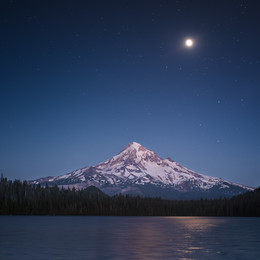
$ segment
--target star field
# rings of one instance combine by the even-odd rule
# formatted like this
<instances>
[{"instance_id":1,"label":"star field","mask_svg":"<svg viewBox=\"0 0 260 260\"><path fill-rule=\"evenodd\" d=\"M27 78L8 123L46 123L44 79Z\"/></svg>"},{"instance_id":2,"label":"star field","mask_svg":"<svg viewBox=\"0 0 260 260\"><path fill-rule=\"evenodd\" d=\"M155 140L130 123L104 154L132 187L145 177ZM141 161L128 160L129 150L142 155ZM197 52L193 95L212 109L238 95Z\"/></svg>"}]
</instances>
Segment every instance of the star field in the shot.
<instances>
[{"instance_id":1,"label":"star field","mask_svg":"<svg viewBox=\"0 0 260 260\"><path fill-rule=\"evenodd\" d=\"M259 168L260 140L259 100L260 96L260 36L258 30L260 23L258 12L259 5L258 1L110 1L13 1L1 1L0 8L0 65L1 69L0 86L0 113L1 117L0 142L0 170L7 178L34 179L43 176L62 174L89 165L94 165L116 154L129 142L135 141L156 152L162 157L168 157L197 172L253 186L260 186ZM184 46L185 39L192 39L194 44L189 48Z\"/></svg>"}]
</instances>

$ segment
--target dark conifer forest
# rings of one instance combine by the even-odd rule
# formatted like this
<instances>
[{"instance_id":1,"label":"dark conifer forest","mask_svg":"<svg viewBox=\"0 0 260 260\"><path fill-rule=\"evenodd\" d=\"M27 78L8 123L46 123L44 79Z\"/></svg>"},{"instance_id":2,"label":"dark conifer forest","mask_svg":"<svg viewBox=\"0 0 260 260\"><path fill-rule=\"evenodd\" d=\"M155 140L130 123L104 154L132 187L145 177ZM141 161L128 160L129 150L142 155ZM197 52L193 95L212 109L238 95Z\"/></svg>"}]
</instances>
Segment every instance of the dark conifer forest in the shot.
<instances>
[{"instance_id":1,"label":"dark conifer forest","mask_svg":"<svg viewBox=\"0 0 260 260\"><path fill-rule=\"evenodd\" d=\"M229 199L220 198L220 199L181 200L164 200L160 198L150 198L126 195L117 195L110 197L95 187L91 186L84 190L68 189L60 189L56 186L50 187L47 184L44 188L39 185L29 185L26 181L22 182L18 180L12 181L1 176L0 185L0 215L79 215L102 216L260 216L260 187L254 190Z\"/></svg>"}]
</instances>

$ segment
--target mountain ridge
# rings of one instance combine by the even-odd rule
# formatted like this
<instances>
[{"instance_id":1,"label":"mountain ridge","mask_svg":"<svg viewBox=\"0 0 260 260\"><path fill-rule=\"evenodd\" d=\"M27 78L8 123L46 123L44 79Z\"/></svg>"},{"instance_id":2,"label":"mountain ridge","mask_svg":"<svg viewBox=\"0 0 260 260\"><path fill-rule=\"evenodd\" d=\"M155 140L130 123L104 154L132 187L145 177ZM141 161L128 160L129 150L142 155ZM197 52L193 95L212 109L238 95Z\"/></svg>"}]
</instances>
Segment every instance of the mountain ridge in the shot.
<instances>
[{"instance_id":1,"label":"mountain ridge","mask_svg":"<svg viewBox=\"0 0 260 260\"><path fill-rule=\"evenodd\" d=\"M240 194L253 189L247 186L226 181L216 177L212 177L195 172L181 165L169 158L163 159L157 155L154 151L147 149L136 142L132 142L123 148L120 153L94 166L85 167L63 175L55 177L47 177L29 182L35 184L42 184L57 185L64 188L75 187L78 189L82 189L92 185L97 187L107 194L112 195L119 193L146 196L150 196L158 193L160 197L170 199L180 198L221 197L229 197Z\"/></svg>"}]
</instances>

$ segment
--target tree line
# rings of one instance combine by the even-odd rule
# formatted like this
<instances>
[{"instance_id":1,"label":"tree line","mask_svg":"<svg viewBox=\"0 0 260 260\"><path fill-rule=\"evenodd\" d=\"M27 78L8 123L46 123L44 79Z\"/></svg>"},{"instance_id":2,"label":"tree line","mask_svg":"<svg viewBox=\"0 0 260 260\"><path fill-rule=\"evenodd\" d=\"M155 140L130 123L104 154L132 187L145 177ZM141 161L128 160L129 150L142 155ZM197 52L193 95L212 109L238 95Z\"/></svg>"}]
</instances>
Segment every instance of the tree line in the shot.
<instances>
[{"instance_id":1,"label":"tree line","mask_svg":"<svg viewBox=\"0 0 260 260\"><path fill-rule=\"evenodd\" d=\"M47 185L42 188L40 184L36 185L29 185L26 181L22 182L18 180L13 181L1 176L0 185L0 215L79 215L102 216L260 216L260 187L254 190L229 199L222 198L218 199L182 200L164 200L160 198L156 198L125 195L115 195L110 197L95 187L91 186L84 190L68 189L59 189L56 185L51 187Z\"/></svg>"}]
</instances>

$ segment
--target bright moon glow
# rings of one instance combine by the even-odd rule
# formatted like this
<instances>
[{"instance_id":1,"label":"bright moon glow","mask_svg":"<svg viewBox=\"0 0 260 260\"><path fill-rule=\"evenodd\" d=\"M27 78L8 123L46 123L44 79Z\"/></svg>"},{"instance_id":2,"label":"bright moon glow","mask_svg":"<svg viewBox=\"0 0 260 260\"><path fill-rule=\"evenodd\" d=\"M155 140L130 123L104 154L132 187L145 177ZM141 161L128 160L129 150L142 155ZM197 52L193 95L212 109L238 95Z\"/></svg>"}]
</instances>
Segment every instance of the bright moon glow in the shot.
<instances>
[{"instance_id":1,"label":"bright moon glow","mask_svg":"<svg viewBox=\"0 0 260 260\"><path fill-rule=\"evenodd\" d=\"M188 47L192 47L193 45L193 41L191 39L187 39L185 42L186 46Z\"/></svg>"}]
</instances>

